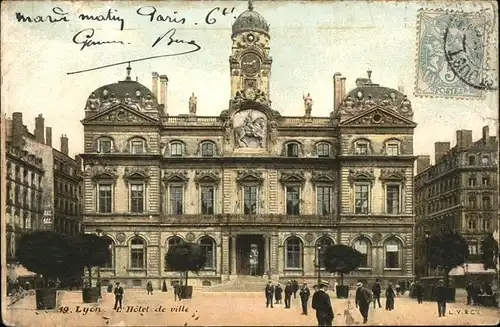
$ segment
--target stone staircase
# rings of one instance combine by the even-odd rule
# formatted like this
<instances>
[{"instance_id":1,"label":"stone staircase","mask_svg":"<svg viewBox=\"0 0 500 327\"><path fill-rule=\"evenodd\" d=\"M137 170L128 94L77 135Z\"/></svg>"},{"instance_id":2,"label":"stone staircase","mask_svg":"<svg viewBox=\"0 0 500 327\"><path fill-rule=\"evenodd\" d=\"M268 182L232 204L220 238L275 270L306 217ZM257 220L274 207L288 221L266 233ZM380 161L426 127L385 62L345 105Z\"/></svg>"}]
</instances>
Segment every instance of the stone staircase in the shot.
<instances>
[{"instance_id":1,"label":"stone staircase","mask_svg":"<svg viewBox=\"0 0 500 327\"><path fill-rule=\"evenodd\" d=\"M250 276L242 275L244 276L239 276L235 279L218 284L208 287L202 289L208 292L264 292L264 289L268 281L267 277L263 278L262 276Z\"/></svg>"}]
</instances>

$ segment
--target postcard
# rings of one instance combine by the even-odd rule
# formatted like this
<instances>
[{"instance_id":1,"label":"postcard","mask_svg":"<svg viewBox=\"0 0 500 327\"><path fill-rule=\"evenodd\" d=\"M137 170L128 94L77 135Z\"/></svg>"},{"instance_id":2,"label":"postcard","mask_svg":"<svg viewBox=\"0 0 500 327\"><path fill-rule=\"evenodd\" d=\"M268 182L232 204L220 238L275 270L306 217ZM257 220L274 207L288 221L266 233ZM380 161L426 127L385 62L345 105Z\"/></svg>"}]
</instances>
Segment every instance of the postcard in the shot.
<instances>
[{"instance_id":1,"label":"postcard","mask_svg":"<svg viewBox=\"0 0 500 327\"><path fill-rule=\"evenodd\" d=\"M492 1L7 1L1 2L1 102L2 322L10 326L186 326L491 325L499 323L499 186L498 153L498 4Z\"/></svg>"}]
</instances>

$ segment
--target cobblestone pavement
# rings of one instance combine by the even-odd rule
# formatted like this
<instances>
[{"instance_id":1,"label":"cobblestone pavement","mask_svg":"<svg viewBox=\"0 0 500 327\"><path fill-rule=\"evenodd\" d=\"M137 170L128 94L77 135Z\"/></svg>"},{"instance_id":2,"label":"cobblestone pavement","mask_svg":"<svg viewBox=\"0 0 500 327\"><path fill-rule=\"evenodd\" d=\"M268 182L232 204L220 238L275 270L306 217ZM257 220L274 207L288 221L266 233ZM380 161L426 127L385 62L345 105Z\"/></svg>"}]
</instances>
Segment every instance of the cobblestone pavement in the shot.
<instances>
[{"instance_id":1,"label":"cobblestone pavement","mask_svg":"<svg viewBox=\"0 0 500 327\"><path fill-rule=\"evenodd\" d=\"M311 309L309 300L309 316L301 315L300 299L292 299L292 309L285 309L283 304L270 308L265 308L264 292L230 293L205 292L195 289L193 299L174 302L172 292L163 293L156 290L152 296L141 290L125 290L124 309L120 313L112 310L114 303L114 294L103 293L103 298L99 304L82 304L80 292L59 291L58 300L60 310L51 311L34 311L34 296L29 296L9 307L3 316L6 325L25 326L166 326L172 325L183 326L217 325L248 326L254 325L267 326L316 326L315 311ZM420 304L406 296L396 297L394 311L384 311L385 299L382 299L382 309L370 307L368 325L498 325L500 309L466 306L464 297L459 297L456 303L447 303L447 317L437 318L437 303L427 302ZM347 308L348 299L336 299L330 291L335 314L334 325L347 325L344 312ZM354 308L350 310L355 324L359 324L362 320L358 310ZM126 311L129 306L135 310L144 312ZM59 312L67 309L67 313ZM354 301L352 295L349 301Z\"/></svg>"}]
</instances>

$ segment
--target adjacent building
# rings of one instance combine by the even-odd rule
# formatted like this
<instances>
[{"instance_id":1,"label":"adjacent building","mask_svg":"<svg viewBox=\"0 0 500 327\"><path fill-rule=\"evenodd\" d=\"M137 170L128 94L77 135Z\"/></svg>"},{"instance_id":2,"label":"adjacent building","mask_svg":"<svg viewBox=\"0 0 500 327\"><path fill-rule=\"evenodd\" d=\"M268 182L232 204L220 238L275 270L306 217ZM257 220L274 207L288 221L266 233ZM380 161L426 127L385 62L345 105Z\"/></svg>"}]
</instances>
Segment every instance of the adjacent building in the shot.
<instances>
[{"instance_id":1,"label":"adjacent building","mask_svg":"<svg viewBox=\"0 0 500 327\"><path fill-rule=\"evenodd\" d=\"M103 234L109 242L110 252L108 263L101 270L102 282L120 281L129 287L143 287L149 279L159 286L163 280L179 279L179 273L169 271L164 259L169 247L180 242L197 242L207 250L207 267L192 279L195 284L208 285L251 274L268 278L311 280L317 278L318 252L327 244L348 244L364 254L361 267L346 278L352 283L359 279L392 281L413 278L413 174L415 157L413 153L413 110L409 99L401 91L372 83L370 70L367 77L358 78L354 90L346 91L346 78L338 73L333 76L333 111L327 116L316 116L312 96L304 95L304 116L284 116L273 106L269 97L272 63L269 44L270 34L269 24L251 6L234 21L231 38L232 44L228 68L231 93L227 108L221 108L217 116L200 116L196 114L198 104L194 92L186 103L187 113L175 116L168 114L168 76L152 73L152 91L130 77L130 66L125 80L99 87L91 93L85 105L84 132L84 232ZM334 278L331 274L321 271L322 278Z\"/></svg>"},{"instance_id":2,"label":"adjacent building","mask_svg":"<svg viewBox=\"0 0 500 327\"><path fill-rule=\"evenodd\" d=\"M430 166L430 156L420 156L417 160L417 174L415 178L416 247L416 273L420 275L432 275L436 273L427 266L426 254L426 237L445 232L456 231L466 238L469 248L469 256L463 268L457 268L452 274L471 274L484 272L480 263L481 241L488 232L493 232L498 229L498 140L496 136L490 136L489 127L485 126L482 130L482 138L474 142L472 136L472 130L460 130L456 131L457 144L450 149L450 142L435 142L435 164Z\"/></svg>"},{"instance_id":3,"label":"adjacent building","mask_svg":"<svg viewBox=\"0 0 500 327\"><path fill-rule=\"evenodd\" d=\"M81 200L81 186L82 182L81 159L69 157L68 138L61 136L61 150L53 149L52 144L52 131L50 127L44 127L44 117L40 114L35 119L35 129L33 133L29 132L23 122L23 116L21 112L14 112L11 119L5 119L6 167L6 192L7 254L8 263L15 264L16 260L15 253L16 241L22 232L46 229L54 230L69 235L79 234L83 230L80 204Z\"/></svg>"}]
</instances>

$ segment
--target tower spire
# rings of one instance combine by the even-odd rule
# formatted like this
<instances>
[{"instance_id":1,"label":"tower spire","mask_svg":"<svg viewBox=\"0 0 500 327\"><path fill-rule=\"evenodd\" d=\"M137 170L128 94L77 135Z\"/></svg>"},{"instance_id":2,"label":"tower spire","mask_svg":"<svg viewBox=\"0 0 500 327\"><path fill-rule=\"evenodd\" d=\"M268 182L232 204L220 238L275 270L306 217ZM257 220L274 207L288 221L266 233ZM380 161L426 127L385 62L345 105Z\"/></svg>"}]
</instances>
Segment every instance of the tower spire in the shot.
<instances>
[{"instance_id":1,"label":"tower spire","mask_svg":"<svg viewBox=\"0 0 500 327\"><path fill-rule=\"evenodd\" d=\"M131 80L131 75L130 77L131 71L130 61L129 63L128 61L128 67L126 68L127 72L127 75L126 80L129 81Z\"/></svg>"},{"instance_id":2,"label":"tower spire","mask_svg":"<svg viewBox=\"0 0 500 327\"><path fill-rule=\"evenodd\" d=\"M248 10L252 11L254 8L252 1L253 0L248 0Z\"/></svg>"}]
</instances>

